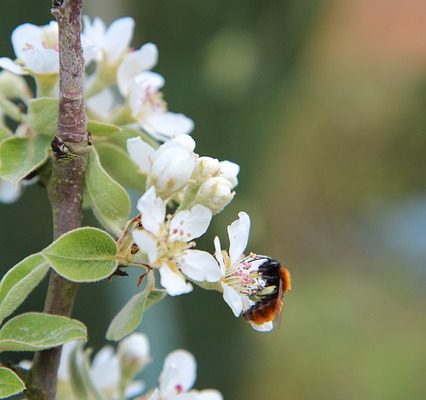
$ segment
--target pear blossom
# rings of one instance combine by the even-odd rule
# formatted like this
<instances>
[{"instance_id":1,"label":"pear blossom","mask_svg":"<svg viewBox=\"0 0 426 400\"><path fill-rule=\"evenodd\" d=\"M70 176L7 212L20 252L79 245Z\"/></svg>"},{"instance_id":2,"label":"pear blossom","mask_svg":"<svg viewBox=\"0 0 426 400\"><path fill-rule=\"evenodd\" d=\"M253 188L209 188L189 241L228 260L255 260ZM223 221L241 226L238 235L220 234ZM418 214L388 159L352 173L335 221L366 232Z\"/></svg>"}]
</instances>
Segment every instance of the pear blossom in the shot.
<instances>
[{"instance_id":1,"label":"pear blossom","mask_svg":"<svg viewBox=\"0 0 426 400\"><path fill-rule=\"evenodd\" d=\"M153 391L147 400L223 400L221 393L216 390L209 389L200 391L191 390L196 378L196 362L192 354L184 350L176 350L168 355L165 360L159 380L159 387Z\"/></svg>"},{"instance_id":2,"label":"pear blossom","mask_svg":"<svg viewBox=\"0 0 426 400\"><path fill-rule=\"evenodd\" d=\"M165 143L156 149L145 142L139 137L128 139L127 144L127 149L131 158L139 167L140 172L148 176L148 184L154 186L157 192L163 197L168 197L186 185L190 178L194 169L196 156L193 151L195 147L195 143L193 139L186 135L181 135Z\"/></svg>"},{"instance_id":3,"label":"pear blossom","mask_svg":"<svg viewBox=\"0 0 426 400\"><path fill-rule=\"evenodd\" d=\"M136 76L131 83L128 97L129 99L132 116L139 125L148 133L157 140L164 141L175 137L179 135L189 134L194 128L194 124L192 120L184 115L167 111L167 104L163 99L160 90L165 84L164 78L159 74L149 71L145 71Z\"/></svg>"},{"instance_id":4,"label":"pear blossom","mask_svg":"<svg viewBox=\"0 0 426 400\"><path fill-rule=\"evenodd\" d=\"M59 55L58 32L58 25L56 21L52 21L48 24L43 26L38 26L30 23L26 23L16 27L12 33L11 39L13 48L17 59L14 61L9 58L5 57L0 58L0 67L5 69L15 74L22 75L29 73L34 74L58 74L59 70ZM94 47L83 39L82 44L84 56L86 63L90 61L94 55Z\"/></svg>"},{"instance_id":5,"label":"pear blossom","mask_svg":"<svg viewBox=\"0 0 426 400\"><path fill-rule=\"evenodd\" d=\"M95 58L98 62L103 61L110 65L116 64L124 54L128 51L130 42L132 38L135 24L133 18L129 17L120 18L111 23L108 29L100 17L95 17L91 23L89 16L83 16L84 26L82 38L94 46Z\"/></svg>"},{"instance_id":6,"label":"pear blossom","mask_svg":"<svg viewBox=\"0 0 426 400\"><path fill-rule=\"evenodd\" d=\"M204 251L192 250L193 245L191 241L205 233L211 221L212 213L208 208L197 204L188 210L176 212L172 217L166 217L166 202L156 195L155 189L151 187L139 200L137 206L141 214L142 229L134 229L133 234L133 239L141 251L146 254L151 267L159 269L161 284L171 296L183 294L192 291L192 285L186 281L186 277L195 281L217 282L221 277L214 257Z\"/></svg>"},{"instance_id":7,"label":"pear blossom","mask_svg":"<svg viewBox=\"0 0 426 400\"><path fill-rule=\"evenodd\" d=\"M200 187L195 197L194 202L204 205L213 211L214 214L221 212L224 208L224 207L230 203L235 195L235 192L232 191L232 186L229 181L224 178L220 177L212 177L204 182Z\"/></svg>"},{"instance_id":8,"label":"pear blossom","mask_svg":"<svg viewBox=\"0 0 426 400\"><path fill-rule=\"evenodd\" d=\"M228 228L228 233L230 245L229 252L222 251L220 241L218 237L214 238L215 252L215 256L218 262L221 273L221 277L220 282L222 287L224 300L229 306L237 318L245 311L255 304L254 298L261 295L271 289L270 288L258 268L265 262L265 256L258 256L252 253L246 256L244 252L248 242L250 227L250 218L245 212L239 212L239 219L233 222ZM249 322L255 330L262 331L270 331L273 327L272 321L262 324L256 324L252 321Z\"/></svg>"}]
</instances>

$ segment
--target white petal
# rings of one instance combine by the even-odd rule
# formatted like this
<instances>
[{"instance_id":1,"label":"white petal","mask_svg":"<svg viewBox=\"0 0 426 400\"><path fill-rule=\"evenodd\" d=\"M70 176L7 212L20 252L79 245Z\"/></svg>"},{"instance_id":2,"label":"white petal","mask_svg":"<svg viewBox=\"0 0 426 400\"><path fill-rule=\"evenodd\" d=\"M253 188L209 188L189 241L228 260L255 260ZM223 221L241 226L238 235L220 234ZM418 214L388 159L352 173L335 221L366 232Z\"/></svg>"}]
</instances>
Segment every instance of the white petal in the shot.
<instances>
[{"instance_id":1,"label":"white petal","mask_svg":"<svg viewBox=\"0 0 426 400\"><path fill-rule=\"evenodd\" d=\"M185 278L180 274L173 272L166 264L160 267L161 284L167 291L168 295L174 296L183 294L188 293L192 291L192 285L186 282Z\"/></svg>"},{"instance_id":2,"label":"white petal","mask_svg":"<svg viewBox=\"0 0 426 400\"><path fill-rule=\"evenodd\" d=\"M148 232L144 230L134 230L132 234L133 239L143 253L147 254L150 264L155 263L158 257L157 246L157 240Z\"/></svg>"},{"instance_id":3,"label":"white petal","mask_svg":"<svg viewBox=\"0 0 426 400\"><path fill-rule=\"evenodd\" d=\"M70 365L70 359L71 355L75 348L79 343L78 341L73 341L64 345L62 349L58 371L58 379L62 380L63 381L69 381L71 377L69 369Z\"/></svg>"},{"instance_id":4,"label":"white petal","mask_svg":"<svg viewBox=\"0 0 426 400\"><path fill-rule=\"evenodd\" d=\"M96 114L96 116L103 120L108 120L112 113L115 102L114 94L111 89L108 87L95 95L87 99L86 102L88 108L91 112Z\"/></svg>"},{"instance_id":5,"label":"white petal","mask_svg":"<svg viewBox=\"0 0 426 400\"><path fill-rule=\"evenodd\" d=\"M133 35L134 26L135 24L133 18L129 17L125 17L115 20L109 27L105 35L104 46L107 56L108 62L115 63L120 55L127 49L129 45Z\"/></svg>"},{"instance_id":6,"label":"white petal","mask_svg":"<svg viewBox=\"0 0 426 400\"><path fill-rule=\"evenodd\" d=\"M16 201L20 196L22 192L22 189L20 184L13 184L0 178L0 203L10 204Z\"/></svg>"},{"instance_id":7,"label":"white petal","mask_svg":"<svg viewBox=\"0 0 426 400\"><path fill-rule=\"evenodd\" d=\"M218 282L221 279L222 275L219 265L213 256L205 251L195 250L186 250L178 260L179 266L184 274L190 278L196 281Z\"/></svg>"},{"instance_id":8,"label":"white petal","mask_svg":"<svg viewBox=\"0 0 426 400\"><path fill-rule=\"evenodd\" d=\"M24 55L29 49L34 48L38 48L42 47L43 43L43 28L30 23L27 23L17 26L12 33L11 37L12 45L14 49L15 54L17 58L22 59Z\"/></svg>"},{"instance_id":9,"label":"white petal","mask_svg":"<svg viewBox=\"0 0 426 400\"><path fill-rule=\"evenodd\" d=\"M119 383L120 379L120 368L118 359L114 353L114 349L110 346L106 346L101 349L96 355L93 360L90 373L91 377L96 384L97 387L102 390L108 388L115 389Z\"/></svg>"},{"instance_id":10,"label":"white petal","mask_svg":"<svg viewBox=\"0 0 426 400\"><path fill-rule=\"evenodd\" d=\"M199 392L197 392L197 400L223 400L223 396L222 395L219 391L211 389L206 389L208 390L203 390Z\"/></svg>"},{"instance_id":11,"label":"white petal","mask_svg":"<svg viewBox=\"0 0 426 400\"><path fill-rule=\"evenodd\" d=\"M220 169L219 176L224 178L228 180L231 184L233 189L238 184L238 180L237 177L240 169L239 165L233 162L225 160L220 162Z\"/></svg>"},{"instance_id":12,"label":"white petal","mask_svg":"<svg viewBox=\"0 0 426 400\"><path fill-rule=\"evenodd\" d=\"M18 75L23 75L28 73L24 71L21 66L17 64L9 58L3 57L1 58L0 59L0 68L2 68L11 72Z\"/></svg>"},{"instance_id":13,"label":"white petal","mask_svg":"<svg viewBox=\"0 0 426 400\"><path fill-rule=\"evenodd\" d=\"M161 112L159 113L154 113L149 115L144 122L143 127L145 130L155 138L159 140L167 140L183 134L189 134L194 128L194 121L184 115L170 112Z\"/></svg>"},{"instance_id":14,"label":"white petal","mask_svg":"<svg viewBox=\"0 0 426 400\"><path fill-rule=\"evenodd\" d=\"M251 321L250 322L251 326L257 331L262 332L268 332L272 330L273 328L273 323L272 321L264 323L265 324L256 324Z\"/></svg>"},{"instance_id":15,"label":"white petal","mask_svg":"<svg viewBox=\"0 0 426 400\"><path fill-rule=\"evenodd\" d=\"M126 399L133 398L138 395L142 394L145 388L145 385L143 381L139 380L134 380L136 381L131 381L127 386L125 392L125 397Z\"/></svg>"},{"instance_id":16,"label":"white petal","mask_svg":"<svg viewBox=\"0 0 426 400\"><path fill-rule=\"evenodd\" d=\"M139 332L135 332L124 339L119 343L118 348L118 354L121 360L134 360L141 364L141 363L145 364L150 358L150 348L147 336Z\"/></svg>"},{"instance_id":17,"label":"white petal","mask_svg":"<svg viewBox=\"0 0 426 400\"><path fill-rule=\"evenodd\" d=\"M217 260L219 264L221 270L222 276L225 276L226 272L226 268L224 262L221 246L219 237L216 236L214 240L215 252L215 257Z\"/></svg>"},{"instance_id":18,"label":"white petal","mask_svg":"<svg viewBox=\"0 0 426 400\"><path fill-rule=\"evenodd\" d=\"M36 74L51 74L59 72L59 53L52 49L35 49L24 52L22 59L26 67L31 71Z\"/></svg>"},{"instance_id":19,"label":"white petal","mask_svg":"<svg viewBox=\"0 0 426 400\"><path fill-rule=\"evenodd\" d=\"M151 180L153 183L160 191L169 195L182 188L187 183L191 176L195 165L195 155L189 152L185 149L177 145L168 147L166 150L160 148L160 150L156 153L154 162L151 171Z\"/></svg>"},{"instance_id":20,"label":"white petal","mask_svg":"<svg viewBox=\"0 0 426 400\"><path fill-rule=\"evenodd\" d=\"M250 219L248 215L244 212L239 212L239 219L235 221L230 225L228 227L228 234L230 243L229 252L232 266L240 259L247 245L249 235L250 227Z\"/></svg>"},{"instance_id":21,"label":"white petal","mask_svg":"<svg viewBox=\"0 0 426 400\"><path fill-rule=\"evenodd\" d=\"M160 227L164 222L165 217L166 213L166 204L162 200L162 199L156 196L155 190L152 186L138 201L137 206L142 215L142 224L144 229L158 236Z\"/></svg>"},{"instance_id":22,"label":"white petal","mask_svg":"<svg viewBox=\"0 0 426 400\"><path fill-rule=\"evenodd\" d=\"M223 297L225 301L229 306L232 310L235 316L238 317L240 316L243 309L243 301L241 295L234 289L230 286L225 284L222 284L223 290Z\"/></svg>"},{"instance_id":23,"label":"white petal","mask_svg":"<svg viewBox=\"0 0 426 400\"><path fill-rule=\"evenodd\" d=\"M124 97L128 94L130 82L143 71L153 68L157 62L158 58L158 49L153 43L144 44L139 50L128 54L118 68L117 73L117 83L121 93Z\"/></svg>"},{"instance_id":24,"label":"white petal","mask_svg":"<svg viewBox=\"0 0 426 400\"><path fill-rule=\"evenodd\" d=\"M169 240L173 241L180 240L178 241L188 242L203 235L207 230L211 220L212 216L211 210L198 204L189 210L181 211L175 214L170 223L170 229Z\"/></svg>"},{"instance_id":25,"label":"white petal","mask_svg":"<svg viewBox=\"0 0 426 400\"><path fill-rule=\"evenodd\" d=\"M135 137L127 140L127 150L129 154L131 159L138 165L141 172L147 175L151 169L155 153L156 152L154 148L145 142L139 137Z\"/></svg>"},{"instance_id":26,"label":"white petal","mask_svg":"<svg viewBox=\"0 0 426 400\"><path fill-rule=\"evenodd\" d=\"M187 392L194 384L196 377L196 364L195 359L192 354L184 350L176 350L168 355L165 360L162 372L159 379L161 397L167 398L177 394Z\"/></svg>"}]
</instances>

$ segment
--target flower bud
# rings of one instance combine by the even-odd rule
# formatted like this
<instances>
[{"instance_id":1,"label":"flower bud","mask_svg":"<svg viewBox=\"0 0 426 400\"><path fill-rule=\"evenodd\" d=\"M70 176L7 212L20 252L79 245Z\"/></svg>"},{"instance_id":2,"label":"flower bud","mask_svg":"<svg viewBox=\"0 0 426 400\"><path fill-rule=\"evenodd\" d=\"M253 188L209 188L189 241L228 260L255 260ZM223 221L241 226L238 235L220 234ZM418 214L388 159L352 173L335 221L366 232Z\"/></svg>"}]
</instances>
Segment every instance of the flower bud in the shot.
<instances>
[{"instance_id":1,"label":"flower bud","mask_svg":"<svg viewBox=\"0 0 426 400\"><path fill-rule=\"evenodd\" d=\"M224 178L220 177L214 177L209 179L203 183L198 191L196 196L194 202L205 206L212 210L213 213L216 214L222 211L225 206L228 205L233 198L235 194L232 190L232 186L230 182Z\"/></svg>"},{"instance_id":2,"label":"flower bud","mask_svg":"<svg viewBox=\"0 0 426 400\"><path fill-rule=\"evenodd\" d=\"M139 333L134 333L121 341L118 347L118 356L119 356L122 374L126 379L132 379L134 375L138 373L144 366L150 362L149 349L149 345L146 335Z\"/></svg>"},{"instance_id":3,"label":"flower bud","mask_svg":"<svg viewBox=\"0 0 426 400\"><path fill-rule=\"evenodd\" d=\"M0 74L0 93L5 97L11 99L25 99L30 97L30 92L26 83L24 79L20 76L13 74L6 70L3 70Z\"/></svg>"},{"instance_id":4,"label":"flower bud","mask_svg":"<svg viewBox=\"0 0 426 400\"><path fill-rule=\"evenodd\" d=\"M231 185L231 189L232 188L236 187L238 183L238 179L237 177L240 169L239 165L233 162L224 160L226 161L224 161L220 162L220 167L219 176L228 180Z\"/></svg>"},{"instance_id":5,"label":"flower bud","mask_svg":"<svg viewBox=\"0 0 426 400\"><path fill-rule=\"evenodd\" d=\"M218 174L220 170L220 164L218 160L214 158L204 156L197 159L196 164L193 175L194 179L198 180L203 181L214 176Z\"/></svg>"}]
</instances>

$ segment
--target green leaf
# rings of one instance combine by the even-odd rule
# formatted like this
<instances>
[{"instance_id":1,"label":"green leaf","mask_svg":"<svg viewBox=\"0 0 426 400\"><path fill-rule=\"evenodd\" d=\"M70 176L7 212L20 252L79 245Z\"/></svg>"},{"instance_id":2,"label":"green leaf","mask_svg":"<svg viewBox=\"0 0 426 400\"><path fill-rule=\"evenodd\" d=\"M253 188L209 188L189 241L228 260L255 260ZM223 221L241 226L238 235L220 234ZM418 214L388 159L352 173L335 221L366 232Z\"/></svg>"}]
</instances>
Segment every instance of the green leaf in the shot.
<instances>
[{"instance_id":1,"label":"green leaf","mask_svg":"<svg viewBox=\"0 0 426 400\"><path fill-rule=\"evenodd\" d=\"M128 153L119 146L109 143L102 143L95 146L103 167L111 177L122 185L130 189L140 192L144 191L146 186L146 176L138 172L138 166L130 157Z\"/></svg>"},{"instance_id":2,"label":"green leaf","mask_svg":"<svg viewBox=\"0 0 426 400\"><path fill-rule=\"evenodd\" d=\"M101 165L95 149L90 152L86 173L85 186L87 195L94 213L101 224L107 229L117 234L119 234L127 221L131 205L130 199L126 191L114 180L110 177Z\"/></svg>"},{"instance_id":3,"label":"green leaf","mask_svg":"<svg viewBox=\"0 0 426 400\"><path fill-rule=\"evenodd\" d=\"M59 107L57 98L45 97L41 97L39 98L30 100L29 105L29 122L35 132L42 134L48 135L52 136L56 134L57 130L58 118L58 111Z\"/></svg>"},{"instance_id":4,"label":"green leaf","mask_svg":"<svg viewBox=\"0 0 426 400\"><path fill-rule=\"evenodd\" d=\"M54 270L60 275L71 281L78 282L92 282L104 279L111 275L117 267L117 261L114 259L117 252L117 247L116 243L109 234L99 229L90 227L84 227L69 232L63 235L41 252Z\"/></svg>"},{"instance_id":5,"label":"green leaf","mask_svg":"<svg viewBox=\"0 0 426 400\"><path fill-rule=\"evenodd\" d=\"M43 136L32 138L18 137L14 136L4 140L0 144L0 177L14 184L15 184L43 164L47 159L50 146L50 139Z\"/></svg>"},{"instance_id":6,"label":"green leaf","mask_svg":"<svg viewBox=\"0 0 426 400\"><path fill-rule=\"evenodd\" d=\"M107 330L106 337L109 340L115 340L117 341L134 331L138 326L142 319L149 291L146 287L142 292L138 293L131 298L113 319Z\"/></svg>"},{"instance_id":7,"label":"green leaf","mask_svg":"<svg viewBox=\"0 0 426 400\"><path fill-rule=\"evenodd\" d=\"M115 134L121 131L120 127L116 125L103 122L101 122L93 120L89 120L87 127L87 130L92 134L96 136L108 136L114 134Z\"/></svg>"},{"instance_id":8,"label":"green leaf","mask_svg":"<svg viewBox=\"0 0 426 400\"><path fill-rule=\"evenodd\" d=\"M119 340L134 331L138 327L141 322L145 309L164 298L166 294L166 290L155 289L151 290L149 284L145 289L131 298L113 319L107 331L106 338L109 340Z\"/></svg>"},{"instance_id":9,"label":"green leaf","mask_svg":"<svg viewBox=\"0 0 426 400\"><path fill-rule=\"evenodd\" d=\"M44 277L49 269L49 266L45 259L39 254L35 254L26 258L17 264L5 274L0 283L0 323L14 311L18 306L22 304L31 291L37 286Z\"/></svg>"},{"instance_id":10,"label":"green leaf","mask_svg":"<svg viewBox=\"0 0 426 400\"><path fill-rule=\"evenodd\" d=\"M7 322L0 330L0 351L35 351L53 348L74 340L87 340L87 331L85 326L79 321L62 316L42 313L26 313L17 316Z\"/></svg>"},{"instance_id":11,"label":"green leaf","mask_svg":"<svg viewBox=\"0 0 426 400\"><path fill-rule=\"evenodd\" d=\"M19 107L11 101L7 99L2 95L0 95L0 109L1 109L3 113L15 121L21 121L22 117L22 113Z\"/></svg>"},{"instance_id":12,"label":"green leaf","mask_svg":"<svg viewBox=\"0 0 426 400\"><path fill-rule=\"evenodd\" d=\"M0 399L3 399L19 393L26 389L24 382L20 379L18 375L9 369L4 367L0 367Z\"/></svg>"}]
</instances>

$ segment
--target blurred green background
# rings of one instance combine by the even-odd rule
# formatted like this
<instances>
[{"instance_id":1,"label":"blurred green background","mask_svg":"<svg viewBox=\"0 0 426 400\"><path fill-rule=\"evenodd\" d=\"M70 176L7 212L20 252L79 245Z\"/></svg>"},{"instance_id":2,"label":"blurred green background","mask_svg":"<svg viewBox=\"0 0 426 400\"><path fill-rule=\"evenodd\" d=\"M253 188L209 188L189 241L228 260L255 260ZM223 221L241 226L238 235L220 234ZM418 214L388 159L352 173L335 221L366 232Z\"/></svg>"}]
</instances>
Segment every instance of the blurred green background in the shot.
<instances>
[{"instance_id":1,"label":"blurred green background","mask_svg":"<svg viewBox=\"0 0 426 400\"><path fill-rule=\"evenodd\" d=\"M201 247L212 250L212 237L218 233L226 243L226 227L242 209L252 216L251 250L278 258L292 271L293 290L288 294L281 326L270 334L254 333L246 323L235 319L219 294L197 290L189 295L169 299L149 311L140 329L149 334L155 361L147 370L146 380L153 386L166 353L180 346L194 352L198 362L197 388L217 387L228 400L257 399L281 400L426 399L426 264L426 72L426 3L421 0L269 0L200 1L188 0L138 1L86 0L86 13L111 21L119 16L133 15L137 25L133 47L149 41L157 43L161 54L157 71L166 77L165 95L171 110L191 115L196 124L197 153L232 160L241 164L240 184L234 202L217 217ZM51 237L49 206L43 190L35 186L28 189L18 204L0 207L0 273L5 273L16 261L48 244ZM75 316L89 322L91 347L101 347L108 322L136 289L133 278L81 287ZM48 2L2 0L0 54L13 57L9 37L14 27L26 21L44 25L50 19ZM26 309L40 309L45 287L39 288L26 305Z\"/></svg>"}]
</instances>

